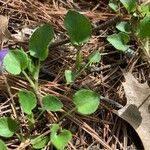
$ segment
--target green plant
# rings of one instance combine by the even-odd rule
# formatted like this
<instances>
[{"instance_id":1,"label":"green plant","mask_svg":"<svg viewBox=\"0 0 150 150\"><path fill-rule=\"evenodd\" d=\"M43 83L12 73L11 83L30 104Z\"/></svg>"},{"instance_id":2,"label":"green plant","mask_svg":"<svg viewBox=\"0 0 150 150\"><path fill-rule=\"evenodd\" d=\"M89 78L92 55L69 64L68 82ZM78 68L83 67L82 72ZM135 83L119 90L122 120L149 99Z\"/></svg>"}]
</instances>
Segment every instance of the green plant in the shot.
<instances>
[{"instance_id":1,"label":"green plant","mask_svg":"<svg viewBox=\"0 0 150 150\"><path fill-rule=\"evenodd\" d=\"M12 137L15 133L16 132L18 125L17 127L17 122L9 117L1 117L0 120L0 136L3 137L7 137L5 138Z\"/></svg>"},{"instance_id":2,"label":"green plant","mask_svg":"<svg viewBox=\"0 0 150 150\"><path fill-rule=\"evenodd\" d=\"M68 33L70 40L72 44L76 49L77 50L76 57L76 71L66 70L65 72L65 76L67 84L69 84L74 83L75 79L79 76L82 71L92 63L94 63L99 62L101 57L99 52L97 51L91 54L96 56L91 56L89 57L93 57L87 64L83 66L82 63L83 63L81 50L83 45L89 40L92 34L92 29L91 24L88 18L78 12L73 10L69 10L65 17L64 21L64 25ZM97 59L97 61L92 61L92 59Z\"/></svg>"},{"instance_id":3,"label":"green plant","mask_svg":"<svg viewBox=\"0 0 150 150\"><path fill-rule=\"evenodd\" d=\"M53 124L51 128L51 136L50 134L51 141L56 148L59 149L64 149L67 145L70 140L71 140L72 136L71 132L67 130L64 129L60 131L62 132L58 134L59 133L57 133L60 128L61 127L57 124Z\"/></svg>"},{"instance_id":4,"label":"green plant","mask_svg":"<svg viewBox=\"0 0 150 150\"><path fill-rule=\"evenodd\" d=\"M76 106L78 112L82 114L86 114L84 115L90 114L96 111L99 105L100 96L96 93L90 90L84 89L78 91L74 94L73 98L73 102Z\"/></svg>"},{"instance_id":5,"label":"green plant","mask_svg":"<svg viewBox=\"0 0 150 150\"><path fill-rule=\"evenodd\" d=\"M0 141L0 149L3 150L7 150L7 147L5 143L1 140Z\"/></svg>"},{"instance_id":6,"label":"green plant","mask_svg":"<svg viewBox=\"0 0 150 150\"><path fill-rule=\"evenodd\" d=\"M123 21L117 24L116 27L120 32L112 35L110 35L107 37L107 41L116 48L119 52L126 53L134 53L134 51L133 46L131 49L131 46L127 43L129 43L131 39L135 39L137 41L140 48L143 49L147 57L150 58L150 50L148 42L149 44L150 33L148 29L150 25L150 4L145 5L143 4L139 5L136 0L120 0L121 3L127 11L130 16L130 19L127 21Z\"/></svg>"},{"instance_id":7,"label":"green plant","mask_svg":"<svg viewBox=\"0 0 150 150\"><path fill-rule=\"evenodd\" d=\"M40 136L42 137L39 136L37 137L35 137L31 139L31 143L34 149L41 149L45 147L49 141L49 137L47 136Z\"/></svg>"},{"instance_id":8,"label":"green plant","mask_svg":"<svg viewBox=\"0 0 150 150\"><path fill-rule=\"evenodd\" d=\"M18 93L18 98L20 106L22 111L25 115L29 125L29 133L24 138L22 134L20 121L17 117L15 120L8 117L4 117L0 118L0 136L8 138L16 134L22 142L27 139L30 139L31 146L35 149L39 149L43 148L50 142L58 149L64 149L72 138L71 132L65 129L62 129L59 123L50 125L50 136L46 135L33 136L31 132L36 122L43 113L48 112L55 112L60 111L63 107L63 103L57 97L53 95L49 95L43 96L40 91L39 84L39 74L41 65L48 56L49 49L49 45L51 44L54 37L54 32L52 26L49 24L44 24L35 30L31 37L29 41L29 53L26 53L23 49L7 50L7 54L3 55L2 60L4 69L10 74L18 76L18 75L23 76L27 79L31 87L30 91L25 89L21 89ZM93 63L98 63L101 59L101 54L97 51L95 51L89 55L87 65L82 66L81 46L88 41L91 36L92 30L91 25L88 19L83 15L75 11L71 10L65 16L64 25L69 35L71 43L74 45L77 50L76 61L76 69L77 69L75 73L70 70L66 70L65 73L67 83L73 83L83 70ZM72 99L72 103L74 104L74 108L65 114L61 119L73 111L76 111L84 115L89 115L95 112L99 106L100 100L100 96L96 93L90 90L82 89L75 93ZM0 146L6 147L3 141L0 141ZM62 131L58 135L58 129ZM37 116L35 113L33 113L39 111ZM21 130L17 130L18 127Z\"/></svg>"}]
</instances>

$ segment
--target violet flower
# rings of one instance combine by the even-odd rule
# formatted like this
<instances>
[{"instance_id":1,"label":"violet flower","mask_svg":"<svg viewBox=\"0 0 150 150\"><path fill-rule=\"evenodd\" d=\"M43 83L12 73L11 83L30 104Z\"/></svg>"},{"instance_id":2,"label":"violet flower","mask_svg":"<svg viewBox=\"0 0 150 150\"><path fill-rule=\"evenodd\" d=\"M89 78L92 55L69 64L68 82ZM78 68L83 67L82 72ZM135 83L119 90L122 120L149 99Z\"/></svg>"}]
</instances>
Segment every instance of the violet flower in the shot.
<instances>
[{"instance_id":1,"label":"violet flower","mask_svg":"<svg viewBox=\"0 0 150 150\"><path fill-rule=\"evenodd\" d=\"M3 61L3 60L5 56L9 51L9 49L7 48L3 48L5 49L0 50L0 67L2 67Z\"/></svg>"}]
</instances>

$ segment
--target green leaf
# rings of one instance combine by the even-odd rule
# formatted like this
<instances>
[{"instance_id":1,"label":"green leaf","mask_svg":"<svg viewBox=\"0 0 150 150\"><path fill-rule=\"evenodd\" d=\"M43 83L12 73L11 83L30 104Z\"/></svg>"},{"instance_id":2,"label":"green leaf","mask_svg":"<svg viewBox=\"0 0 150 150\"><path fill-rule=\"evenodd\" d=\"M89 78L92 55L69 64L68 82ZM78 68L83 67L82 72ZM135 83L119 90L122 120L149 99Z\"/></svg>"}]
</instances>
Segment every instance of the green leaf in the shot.
<instances>
[{"instance_id":1,"label":"green leaf","mask_svg":"<svg viewBox=\"0 0 150 150\"><path fill-rule=\"evenodd\" d=\"M9 117L3 117L1 118L0 119L0 136L5 137L12 137L16 131L17 129L17 122Z\"/></svg>"},{"instance_id":2,"label":"green leaf","mask_svg":"<svg viewBox=\"0 0 150 150\"><path fill-rule=\"evenodd\" d=\"M32 35L30 39L29 44L30 55L41 60L42 61L46 59L48 55L48 47L54 36L54 32L52 26L49 24L45 24L43 25L37 29L35 31Z\"/></svg>"},{"instance_id":3,"label":"green leaf","mask_svg":"<svg viewBox=\"0 0 150 150\"><path fill-rule=\"evenodd\" d=\"M120 1L126 9L129 13L130 11L130 13L135 11L136 10L137 0L120 0Z\"/></svg>"},{"instance_id":4,"label":"green leaf","mask_svg":"<svg viewBox=\"0 0 150 150\"><path fill-rule=\"evenodd\" d=\"M31 139L31 143L33 147L33 148L37 149L41 149L46 146L49 141L49 137L48 136L44 136L44 138L42 135L41 137L37 137L33 139Z\"/></svg>"},{"instance_id":5,"label":"green leaf","mask_svg":"<svg viewBox=\"0 0 150 150\"><path fill-rule=\"evenodd\" d=\"M65 77L67 84L70 84L74 82L75 78L75 73L73 71L69 70L65 70Z\"/></svg>"},{"instance_id":6,"label":"green leaf","mask_svg":"<svg viewBox=\"0 0 150 150\"><path fill-rule=\"evenodd\" d=\"M8 150L6 145L1 139L0 142L0 150Z\"/></svg>"},{"instance_id":7,"label":"green leaf","mask_svg":"<svg viewBox=\"0 0 150 150\"><path fill-rule=\"evenodd\" d=\"M51 133L50 138L52 143L56 148L61 150L65 148L68 144L71 139L72 139L72 135L71 132L65 129L62 130L61 133L57 134L57 133L59 129L60 128L58 124L53 124L51 129Z\"/></svg>"},{"instance_id":8,"label":"green leaf","mask_svg":"<svg viewBox=\"0 0 150 150\"><path fill-rule=\"evenodd\" d=\"M91 24L88 18L78 12L73 10L69 10L65 17L64 21L64 25L69 35L71 41L73 45L77 45L78 46L82 45L82 44L87 42L91 36L92 32L92 29Z\"/></svg>"},{"instance_id":9,"label":"green leaf","mask_svg":"<svg viewBox=\"0 0 150 150\"><path fill-rule=\"evenodd\" d=\"M121 33L111 35L107 37L107 41L111 44L118 50L122 52L126 52L126 50L130 47L126 44L128 43L130 39L128 35L124 33L120 32Z\"/></svg>"},{"instance_id":10,"label":"green leaf","mask_svg":"<svg viewBox=\"0 0 150 150\"><path fill-rule=\"evenodd\" d=\"M8 52L8 53L4 58L3 63L6 70L10 73L14 75L18 75L19 74L24 70L27 68L28 64L28 58L26 53L21 50L17 50L19 49L15 50L12 50Z\"/></svg>"},{"instance_id":11,"label":"green leaf","mask_svg":"<svg viewBox=\"0 0 150 150\"><path fill-rule=\"evenodd\" d=\"M52 95L48 95L42 98L44 99L42 100L44 109L48 111L54 111L52 112L59 111L63 106L63 105L61 101L56 97Z\"/></svg>"},{"instance_id":12,"label":"green leaf","mask_svg":"<svg viewBox=\"0 0 150 150\"><path fill-rule=\"evenodd\" d=\"M86 115L94 113L97 109L99 105L100 101L100 96L98 94L91 90L83 89L78 91L74 94L73 98L73 102L76 106L78 112L82 114Z\"/></svg>"},{"instance_id":13,"label":"green leaf","mask_svg":"<svg viewBox=\"0 0 150 150\"><path fill-rule=\"evenodd\" d=\"M110 0L108 5L113 11L117 12L117 11L119 8L117 2L114 0Z\"/></svg>"},{"instance_id":14,"label":"green leaf","mask_svg":"<svg viewBox=\"0 0 150 150\"><path fill-rule=\"evenodd\" d=\"M129 23L124 21L119 23L116 25L116 28L120 31L128 34L131 33L130 29L130 25L128 24Z\"/></svg>"},{"instance_id":15,"label":"green leaf","mask_svg":"<svg viewBox=\"0 0 150 150\"><path fill-rule=\"evenodd\" d=\"M36 107L37 103L37 100L35 94L30 91L24 90L20 91L19 91L18 95L20 104L22 108L23 112L29 115L32 114L32 110Z\"/></svg>"},{"instance_id":16,"label":"green leaf","mask_svg":"<svg viewBox=\"0 0 150 150\"><path fill-rule=\"evenodd\" d=\"M145 4L147 5L143 4L140 6L140 11L144 17L144 15L149 16L150 16L150 4Z\"/></svg>"},{"instance_id":17,"label":"green leaf","mask_svg":"<svg viewBox=\"0 0 150 150\"><path fill-rule=\"evenodd\" d=\"M149 31L150 23L150 16L145 16L147 17L144 17L143 21L142 19L139 26L138 35L142 38L147 38L148 37L149 39L150 35L150 29Z\"/></svg>"},{"instance_id":18,"label":"green leaf","mask_svg":"<svg viewBox=\"0 0 150 150\"><path fill-rule=\"evenodd\" d=\"M100 62L101 58L101 54L97 51L93 52L89 57L89 62L92 63L96 63Z\"/></svg>"}]
</instances>

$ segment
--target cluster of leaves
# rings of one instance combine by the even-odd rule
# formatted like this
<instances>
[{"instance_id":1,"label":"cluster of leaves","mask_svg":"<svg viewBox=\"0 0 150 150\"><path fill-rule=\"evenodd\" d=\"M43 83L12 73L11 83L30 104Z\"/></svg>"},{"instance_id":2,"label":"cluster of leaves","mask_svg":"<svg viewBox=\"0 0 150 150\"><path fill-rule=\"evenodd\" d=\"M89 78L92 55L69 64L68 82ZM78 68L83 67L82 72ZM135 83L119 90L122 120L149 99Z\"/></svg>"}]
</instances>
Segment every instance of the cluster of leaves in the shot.
<instances>
[{"instance_id":1,"label":"cluster of leaves","mask_svg":"<svg viewBox=\"0 0 150 150\"><path fill-rule=\"evenodd\" d=\"M6 71L11 74L24 76L29 82L33 90L30 91L23 89L18 92L18 97L21 108L27 119L31 130L39 115L36 119L32 110L37 109L37 103L42 103L41 108L38 110L42 112L40 114L48 111L55 112L59 111L63 108L63 104L59 98L53 95L49 95L43 96L40 94L38 82L39 78L39 73L42 62L48 57L49 47L53 40L54 36L54 32L52 26L49 24L45 24L36 29L32 35L29 41L29 55L23 49L19 49L11 50L5 55L3 62L3 66ZM65 73L67 84L72 84L82 71L91 64L99 62L101 59L101 54L97 51L93 52L88 58L88 62L84 67L82 64L81 48L83 44L87 42L91 36L92 32L90 21L83 15L73 10L69 10L65 17L64 21L64 25L68 33L71 42L73 46L77 49L76 60L76 72L72 72L71 70L66 70ZM32 135L26 138L31 140L32 147L36 149L40 149L44 147L49 141L58 149L64 149L67 145L70 140L71 140L72 136L71 132L65 129L61 129L60 124L51 124L50 127L50 136L41 136L32 137ZM82 89L73 94L72 101L75 107L74 110L84 115L88 115L94 113L97 109L99 105L100 101L100 95L91 90L87 89ZM17 119L13 119L9 117L0 117L0 136L7 138L12 137L14 134L22 136L18 129L21 125ZM0 149L7 150L5 143L0 139ZM58 134L58 130L60 131Z\"/></svg>"},{"instance_id":2,"label":"cluster of leaves","mask_svg":"<svg viewBox=\"0 0 150 150\"><path fill-rule=\"evenodd\" d=\"M112 44L118 51L125 53L131 53L135 50L132 50L130 45L128 45L129 41L133 38L139 41L141 47L146 53L148 55L150 55L149 52L149 44L150 32L148 29L150 26L150 4L143 4L139 5L136 0L110 0L109 5L109 7L113 10L117 12L119 11L119 5L118 1L122 4L127 11L130 16L130 17L129 21L125 21L119 22L116 26L117 30L118 28L119 33L116 33L107 37L108 42Z\"/></svg>"}]
</instances>

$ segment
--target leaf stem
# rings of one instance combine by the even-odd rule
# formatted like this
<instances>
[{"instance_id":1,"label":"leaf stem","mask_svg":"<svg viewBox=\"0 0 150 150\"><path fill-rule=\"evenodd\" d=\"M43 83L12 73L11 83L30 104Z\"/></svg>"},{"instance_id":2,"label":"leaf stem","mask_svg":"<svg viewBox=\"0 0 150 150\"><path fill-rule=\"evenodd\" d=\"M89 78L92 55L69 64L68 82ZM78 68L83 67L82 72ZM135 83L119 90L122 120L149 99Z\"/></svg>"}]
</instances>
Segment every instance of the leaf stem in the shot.
<instances>
[{"instance_id":1,"label":"leaf stem","mask_svg":"<svg viewBox=\"0 0 150 150\"><path fill-rule=\"evenodd\" d=\"M90 65L90 62L89 62L85 65L84 66L81 70L79 70L75 76L75 80L86 68Z\"/></svg>"},{"instance_id":2,"label":"leaf stem","mask_svg":"<svg viewBox=\"0 0 150 150\"><path fill-rule=\"evenodd\" d=\"M22 71L22 72L26 78L29 82L32 88L35 90L35 84L34 83L25 71Z\"/></svg>"},{"instance_id":3,"label":"leaf stem","mask_svg":"<svg viewBox=\"0 0 150 150\"><path fill-rule=\"evenodd\" d=\"M35 83L35 87L38 92L38 83L39 79L40 65L40 60L38 59L36 68L35 77L34 75Z\"/></svg>"},{"instance_id":4,"label":"leaf stem","mask_svg":"<svg viewBox=\"0 0 150 150\"><path fill-rule=\"evenodd\" d=\"M76 58L76 66L77 70L80 70L82 61L82 56L80 52L81 50L81 46L76 46L75 48L77 49Z\"/></svg>"},{"instance_id":5,"label":"leaf stem","mask_svg":"<svg viewBox=\"0 0 150 150\"><path fill-rule=\"evenodd\" d=\"M37 64L36 68L37 67L34 78L35 80L35 89L34 90L36 94L40 104L42 107L42 98L39 88L39 79L40 65L40 61L38 58Z\"/></svg>"}]
</instances>

